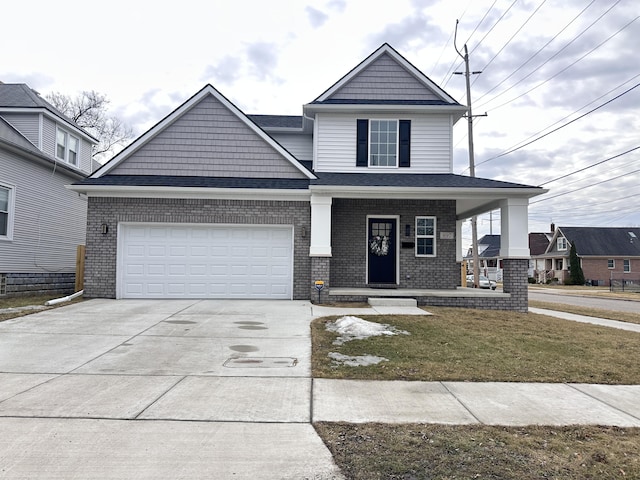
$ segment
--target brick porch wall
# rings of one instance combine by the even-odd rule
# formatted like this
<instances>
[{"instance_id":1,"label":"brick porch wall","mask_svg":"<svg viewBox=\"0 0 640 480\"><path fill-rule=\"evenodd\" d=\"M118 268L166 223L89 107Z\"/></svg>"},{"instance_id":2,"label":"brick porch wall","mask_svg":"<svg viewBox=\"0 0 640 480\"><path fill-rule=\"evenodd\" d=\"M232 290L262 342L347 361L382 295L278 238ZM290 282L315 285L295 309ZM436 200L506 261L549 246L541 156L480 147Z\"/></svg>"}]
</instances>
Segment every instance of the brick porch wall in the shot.
<instances>
[{"instance_id":1,"label":"brick porch wall","mask_svg":"<svg viewBox=\"0 0 640 480\"><path fill-rule=\"evenodd\" d=\"M308 202L267 201L255 200L174 199L106 198L98 198L90 197L88 203L88 215L85 270L85 297L116 298L117 222L151 222L172 223L217 224L294 225L294 259L293 299L309 299L309 279L311 275L311 263L309 255L310 237L310 206ZM100 228L104 222L110 227L108 233L103 235Z\"/></svg>"},{"instance_id":2,"label":"brick porch wall","mask_svg":"<svg viewBox=\"0 0 640 480\"><path fill-rule=\"evenodd\" d=\"M401 215L398 226L401 241L415 242L415 216L437 216L436 257L416 257L414 248L400 248L400 288L452 289L459 285L460 277L459 266L456 262L456 242L455 238L445 240L440 238L440 232L456 232L455 207L455 200L386 200L356 199L334 199L332 209L332 256L330 264L332 287L365 287L367 275L366 268L367 244L367 215ZM405 227L410 224L411 236L405 238Z\"/></svg>"}]
</instances>

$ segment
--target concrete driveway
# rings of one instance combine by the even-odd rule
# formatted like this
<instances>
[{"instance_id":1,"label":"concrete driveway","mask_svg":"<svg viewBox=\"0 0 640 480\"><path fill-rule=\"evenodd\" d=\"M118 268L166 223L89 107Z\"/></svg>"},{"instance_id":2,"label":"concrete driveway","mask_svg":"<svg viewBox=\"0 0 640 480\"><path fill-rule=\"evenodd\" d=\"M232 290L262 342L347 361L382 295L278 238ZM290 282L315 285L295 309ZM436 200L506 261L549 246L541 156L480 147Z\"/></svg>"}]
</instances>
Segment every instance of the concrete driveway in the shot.
<instances>
[{"instance_id":1,"label":"concrete driveway","mask_svg":"<svg viewBox=\"0 0 640 480\"><path fill-rule=\"evenodd\" d=\"M143 478L325 479L341 477L330 454L311 426L310 329L313 308L309 302L184 300L110 300L96 299L0 323L0 478L53 478L76 479Z\"/></svg>"}]
</instances>

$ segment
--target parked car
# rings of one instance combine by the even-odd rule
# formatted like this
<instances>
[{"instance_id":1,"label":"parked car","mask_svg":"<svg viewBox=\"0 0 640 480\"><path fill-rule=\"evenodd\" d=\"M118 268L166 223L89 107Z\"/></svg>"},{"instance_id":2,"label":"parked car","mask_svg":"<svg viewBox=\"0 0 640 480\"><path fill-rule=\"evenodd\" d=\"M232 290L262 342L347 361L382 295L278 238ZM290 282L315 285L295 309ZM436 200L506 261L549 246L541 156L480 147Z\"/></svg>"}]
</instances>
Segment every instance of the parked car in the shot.
<instances>
[{"instance_id":1,"label":"parked car","mask_svg":"<svg viewBox=\"0 0 640 480\"><path fill-rule=\"evenodd\" d=\"M486 276L480 274L479 279L479 288L495 290L497 286L496 282L487 278ZM467 286L472 287L474 284L474 275L467 275Z\"/></svg>"}]
</instances>

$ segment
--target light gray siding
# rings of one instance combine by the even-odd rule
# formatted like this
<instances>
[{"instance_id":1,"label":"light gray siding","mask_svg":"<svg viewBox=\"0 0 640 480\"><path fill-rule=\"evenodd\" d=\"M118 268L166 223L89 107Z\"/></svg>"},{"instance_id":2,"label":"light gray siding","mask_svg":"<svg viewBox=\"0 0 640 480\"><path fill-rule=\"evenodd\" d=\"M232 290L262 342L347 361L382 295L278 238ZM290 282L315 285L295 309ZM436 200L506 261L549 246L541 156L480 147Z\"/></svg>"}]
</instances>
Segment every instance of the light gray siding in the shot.
<instances>
[{"instance_id":1,"label":"light gray siding","mask_svg":"<svg viewBox=\"0 0 640 480\"><path fill-rule=\"evenodd\" d=\"M56 149L56 123L48 117L43 117L43 128L42 151L50 156L55 157Z\"/></svg>"},{"instance_id":2,"label":"light gray siding","mask_svg":"<svg viewBox=\"0 0 640 480\"><path fill-rule=\"evenodd\" d=\"M405 115L401 113L391 113L383 115L321 114L316 115L316 156L314 160L314 169L319 172L332 172L355 173L378 172L389 170L395 173L452 173L452 132L450 115L442 114L418 115ZM388 169L356 167L356 127L358 118L406 119L411 121L411 168L394 168Z\"/></svg>"},{"instance_id":3,"label":"light gray siding","mask_svg":"<svg viewBox=\"0 0 640 480\"><path fill-rule=\"evenodd\" d=\"M60 169L54 170L31 161L22 159L0 148L0 182L15 186L15 202L13 240L9 241L0 240L0 273L68 273L75 272L76 246L85 242L87 202L74 192L67 190L64 186L76 181L62 174Z\"/></svg>"},{"instance_id":4,"label":"light gray siding","mask_svg":"<svg viewBox=\"0 0 640 480\"><path fill-rule=\"evenodd\" d=\"M301 161L313 161L313 139L312 135L279 133L272 133L271 136L294 156Z\"/></svg>"},{"instance_id":5,"label":"light gray siding","mask_svg":"<svg viewBox=\"0 0 640 480\"><path fill-rule=\"evenodd\" d=\"M442 100L387 54L385 53L357 75L331 96L329 99L352 100Z\"/></svg>"},{"instance_id":6,"label":"light gray siding","mask_svg":"<svg viewBox=\"0 0 640 480\"><path fill-rule=\"evenodd\" d=\"M111 174L132 175L161 175L272 178L306 178L303 174L291 163L215 98L211 94L203 99L110 172Z\"/></svg>"},{"instance_id":7,"label":"light gray siding","mask_svg":"<svg viewBox=\"0 0 640 480\"><path fill-rule=\"evenodd\" d=\"M34 113L3 113L2 116L8 122L37 147L40 148L39 140L40 132L40 114Z\"/></svg>"},{"instance_id":8,"label":"light gray siding","mask_svg":"<svg viewBox=\"0 0 640 480\"><path fill-rule=\"evenodd\" d=\"M54 157L55 157L57 144L56 138L58 126L70 134L79 139L80 145L78 156L78 165L75 167L86 173L91 173L91 156L92 152L91 148L91 144L77 134L63 123L59 124L47 117L44 117L43 122L43 152Z\"/></svg>"}]
</instances>

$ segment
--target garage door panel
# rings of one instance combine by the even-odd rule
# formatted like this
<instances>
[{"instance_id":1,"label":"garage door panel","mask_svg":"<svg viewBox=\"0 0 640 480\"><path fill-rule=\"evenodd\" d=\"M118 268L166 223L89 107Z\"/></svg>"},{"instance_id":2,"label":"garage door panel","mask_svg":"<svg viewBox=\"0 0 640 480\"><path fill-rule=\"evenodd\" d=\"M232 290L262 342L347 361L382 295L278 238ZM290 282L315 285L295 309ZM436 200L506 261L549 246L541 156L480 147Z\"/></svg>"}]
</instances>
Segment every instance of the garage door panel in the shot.
<instances>
[{"instance_id":1,"label":"garage door panel","mask_svg":"<svg viewBox=\"0 0 640 480\"><path fill-rule=\"evenodd\" d=\"M292 280L292 229L288 227L258 226L244 226L130 225L121 225L122 233L120 238L118 268L119 296L133 298L227 298L291 298Z\"/></svg>"}]
</instances>

